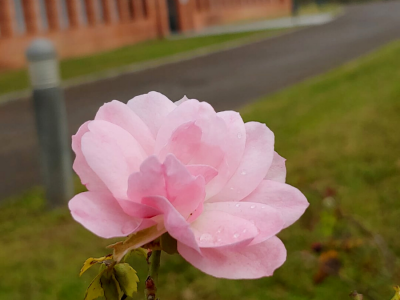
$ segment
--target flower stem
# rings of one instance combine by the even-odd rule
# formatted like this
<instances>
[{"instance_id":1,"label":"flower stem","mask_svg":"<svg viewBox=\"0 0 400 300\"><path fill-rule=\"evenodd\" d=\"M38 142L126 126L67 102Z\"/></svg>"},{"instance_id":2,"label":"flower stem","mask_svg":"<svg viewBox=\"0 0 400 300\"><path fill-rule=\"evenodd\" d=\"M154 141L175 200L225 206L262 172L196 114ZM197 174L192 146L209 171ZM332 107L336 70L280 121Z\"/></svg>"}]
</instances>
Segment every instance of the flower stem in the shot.
<instances>
[{"instance_id":1,"label":"flower stem","mask_svg":"<svg viewBox=\"0 0 400 300\"><path fill-rule=\"evenodd\" d=\"M156 300L156 296L158 281L158 274L160 265L161 251L162 250L153 250L150 259L150 264L149 269L148 276L145 283L145 292L146 300Z\"/></svg>"}]
</instances>

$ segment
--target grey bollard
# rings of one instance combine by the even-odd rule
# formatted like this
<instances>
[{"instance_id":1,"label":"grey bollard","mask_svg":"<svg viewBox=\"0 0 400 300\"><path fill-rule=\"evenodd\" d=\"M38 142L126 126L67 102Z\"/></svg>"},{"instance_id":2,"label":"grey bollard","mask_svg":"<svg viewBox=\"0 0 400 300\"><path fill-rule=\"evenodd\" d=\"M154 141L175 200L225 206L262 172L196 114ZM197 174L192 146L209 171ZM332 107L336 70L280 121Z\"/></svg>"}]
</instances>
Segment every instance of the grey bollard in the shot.
<instances>
[{"instance_id":1,"label":"grey bollard","mask_svg":"<svg viewBox=\"0 0 400 300\"><path fill-rule=\"evenodd\" d=\"M41 169L46 191L46 197L49 207L55 207L65 205L69 199L73 196L73 179L71 155L67 123L67 119L63 92L60 85L60 81L59 70L56 51L53 45L49 40L43 39L35 39L28 48L26 55L29 62L29 70L33 92L33 101L40 148Z\"/></svg>"}]
</instances>

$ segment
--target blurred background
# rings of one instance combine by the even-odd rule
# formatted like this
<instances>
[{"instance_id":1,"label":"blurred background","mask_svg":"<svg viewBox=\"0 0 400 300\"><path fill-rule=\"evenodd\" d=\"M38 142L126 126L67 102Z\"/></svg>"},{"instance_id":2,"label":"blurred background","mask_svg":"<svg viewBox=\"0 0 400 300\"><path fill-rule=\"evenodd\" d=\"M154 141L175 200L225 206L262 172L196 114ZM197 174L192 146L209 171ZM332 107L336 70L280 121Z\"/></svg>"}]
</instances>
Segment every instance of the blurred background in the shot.
<instances>
[{"instance_id":1,"label":"blurred background","mask_svg":"<svg viewBox=\"0 0 400 300\"><path fill-rule=\"evenodd\" d=\"M92 119L100 105L114 99L126 102L134 96L156 90L175 101L186 95L212 104L216 110L239 110L245 121L265 122L276 134L276 150L287 159L287 182L299 188L312 204L300 221L278 235L288 248L288 260L272 277L250 281L231 281L212 278L195 269L178 256L163 255L159 290L163 300L284 299L348 299L350 292L356 290L370 300L391 299L394 285L400 284L400 134L400 1L338 2L323 0L312 1L292 0L0 0L0 300L83 299L85 290L97 270L91 270L79 278L78 273L86 257L99 257L110 252L104 247L115 241L99 239L72 220L64 200L57 207L49 202L42 179L39 140L35 125L41 117L33 100L25 51L36 37L48 38L57 50L62 83L58 101L65 99L69 157L70 138L85 121ZM141 298L147 266L141 259L130 258L142 281L137 298ZM74 193L85 190L74 176Z\"/></svg>"}]
</instances>

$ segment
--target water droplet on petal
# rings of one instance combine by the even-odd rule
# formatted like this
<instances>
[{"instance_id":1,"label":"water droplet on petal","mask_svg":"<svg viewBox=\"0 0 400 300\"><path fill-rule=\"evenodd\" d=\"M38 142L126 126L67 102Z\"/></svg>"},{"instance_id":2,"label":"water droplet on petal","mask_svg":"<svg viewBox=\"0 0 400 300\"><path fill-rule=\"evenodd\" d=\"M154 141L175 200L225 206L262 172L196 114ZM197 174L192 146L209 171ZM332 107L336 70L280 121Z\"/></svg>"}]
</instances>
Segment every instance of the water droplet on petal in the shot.
<instances>
[{"instance_id":1,"label":"water droplet on petal","mask_svg":"<svg viewBox=\"0 0 400 300\"><path fill-rule=\"evenodd\" d=\"M241 133L238 133L237 136L239 139L243 136L242 135Z\"/></svg>"},{"instance_id":2,"label":"water droplet on petal","mask_svg":"<svg viewBox=\"0 0 400 300\"><path fill-rule=\"evenodd\" d=\"M218 237L217 242L221 242L222 240L223 239L219 238Z\"/></svg>"},{"instance_id":3,"label":"water droplet on petal","mask_svg":"<svg viewBox=\"0 0 400 300\"><path fill-rule=\"evenodd\" d=\"M218 234L221 233L223 228L221 227L219 227L216 233Z\"/></svg>"},{"instance_id":4,"label":"water droplet on petal","mask_svg":"<svg viewBox=\"0 0 400 300\"><path fill-rule=\"evenodd\" d=\"M243 231L241 232L246 233L247 231L247 229L243 229Z\"/></svg>"},{"instance_id":5,"label":"water droplet on petal","mask_svg":"<svg viewBox=\"0 0 400 300\"><path fill-rule=\"evenodd\" d=\"M235 239L239 237L241 235L239 233L235 233L233 236Z\"/></svg>"},{"instance_id":6,"label":"water droplet on petal","mask_svg":"<svg viewBox=\"0 0 400 300\"><path fill-rule=\"evenodd\" d=\"M257 206L254 205L251 205L250 208L253 209Z\"/></svg>"},{"instance_id":7,"label":"water droplet on petal","mask_svg":"<svg viewBox=\"0 0 400 300\"><path fill-rule=\"evenodd\" d=\"M240 207L240 204L237 204L234 206L239 207Z\"/></svg>"},{"instance_id":8,"label":"water droplet on petal","mask_svg":"<svg viewBox=\"0 0 400 300\"><path fill-rule=\"evenodd\" d=\"M203 242L207 242L212 240L212 236L210 234L204 233L206 234L202 234L200 237L200 241Z\"/></svg>"},{"instance_id":9,"label":"water droplet on petal","mask_svg":"<svg viewBox=\"0 0 400 300\"><path fill-rule=\"evenodd\" d=\"M234 190L234 188L232 187L230 187L230 190Z\"/></svg>"},{"instance_id":10,"label":"water droplet on petal","mask_svg":"<svg viewBox=\"0 0 400 300\"><path fill-rule=\"evenodd\" d=\"M243 175L246 175L247 174L246 170L244 170L240 173Z\"/></svg>"},{"instance_id":11,"label":"water droplet on petal","mask_svg":"<svg viewBox=\"0 0 400 300\"><path fill-rule=\"evenodd\" d=\"M260 207L263 209L265 209L267 207L263 205L263 206Z\"/></svg>"}]
</instances>

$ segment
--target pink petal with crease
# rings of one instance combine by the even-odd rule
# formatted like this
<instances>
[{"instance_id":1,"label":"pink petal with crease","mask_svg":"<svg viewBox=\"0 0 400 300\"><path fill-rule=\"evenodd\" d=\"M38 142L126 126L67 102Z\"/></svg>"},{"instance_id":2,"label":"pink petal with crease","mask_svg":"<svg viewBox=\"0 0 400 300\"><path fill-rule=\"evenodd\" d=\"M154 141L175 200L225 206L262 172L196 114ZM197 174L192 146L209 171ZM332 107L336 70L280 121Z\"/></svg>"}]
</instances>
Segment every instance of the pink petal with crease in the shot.
<instances>
[{"instance_id":1,"label":"pink petal with crease","mask_svg":"<svg viewBox=\"0 0 400 300\"><path fill-rule=\"evenodd\" d=\"M254 245L242 247L222 248L201 248L201 254L188 246L178 241L178 251L182 256L186 260L194 266L204 272L214 277L232 279L254 279L268 276L272 276L274 271L284 263L286 259L286 250L283 244L278 238L274 236L264 242Z\"/></svg>"},{"instance_id":2,"label":"pink petal with crease","mask_svg":"<svg viewBox=\"0 0 400 300\"><path fill-rule=\"evenodd\" d=\"M196 154L198 150L201 146L202 130L193 122L188 122L181 125L173 132L167 144L162 148L158 154L159 159L163 161L168 154L173 154L184 164L188 164Z\"/></svg>"},{"instance_id":3,"label":"pink petal with crease","mask_svg":"<svg viewBox=\"0 0 400 300\"><path fill-rule=\"evenodd\" d=\"M139 203L128 200L118 200L118 202L125 213L133 217L142 218L152 218L161 214L163 213L152 207Z\"/></svg>"},{"instance_id":4,"label":"pink petal with crease","mask_svg":"<svg viewBox=\"0 0 400 300\"><path fill-rule=\"evenodd\" d=\"M225 122L227 130L226 130L224 142L222 146L225 154L224 163L219 166L219 175L207 185L207 198L210 198L222 190L223 188L236 171L241 161L245 149L246 139L246 131L244 123L239 113L232 111L217 112L217 116Z\"/></svg>"},{"instance_id":5,"label":"pink petal with crease","mask_svg":"<svg viewBox=\"0 0 400 300\"><path fill-rule=\"evenodd\" d=\"M256 122L249 122L245 124L246 132L246 144L244 154L240 164L235 173L220 192L207 201L214 202L239 201L251 193L260 183L266 175L271 165L274 151L274 134L263 124Z\"/></svg>"},{"instance_id":6,"label":"pink petal with crease","mask_svg":"<svg viewBox=\"0 0 400 300\"><path fill-rule=\"evenodd\" d=\"M165 121L167 115L175 109L176 109L176 105L170 100L165 96L160 93L156 92L150 92L150 93L138 96L130 100L127 104L129 108L133 110L138 117L146 124L155 139L159 130Z\"/></svg>"},{"instance_id":7,"label":"pink petal with crease","mask_svg":"<svg viewBox=\"0 0 400 300\"><path fill-rule=\"evenodd\" d=\"M88 121L81 126L76 134L77 135L72 136L72 148L76 155L73 165L74 170L80 178L82 184L85 185L88 190L92 191L105 192L110 192L106 186L103 182L97 175L90 167L87 162L82 152L81 145L81 141L82 137L85 133L89 132L88 124L92 121Z\"/></svg>"},{"instance_id":8,"label":"pink petal with crease","mask_svg":"<svg viewBox=\"0 0 400 300\"><path fill-rule=\"evenodd\" d=\"M136 230L141 223L141 219L132 217L124 213L124 212L115 199L111 196L103 193L89 192L85 192L75 196L72 200L69 201L69 208L74 219L86 228L97 235L104 238L108 238L125 236Z\"/></svg>"},{"instance_id":9,"label":"pink petal with crease","mask_svg":"<svg viewBox=\"0 0 400 300\"><path fill-rule=\"evenodd\" d=\"M153 207L163 212L164 218L164 227L172 237L184 244L194 249L194 251L201 252L197 244L193 233L188 222L181 215L166 198L160 197L149 197L144 199L143 198L143 203Z\"/></svg>"},{"instance_id":10,"label":"pink petal with crease","mask_svg":"<svg viewBox=\"0 0 400 300\"><path fill-rule=\"evenodd\" d=\"M141 164L139 172L134 173L130 175L128 183L128 196L130 200L140 203L143 197L156 196L166 197L167 193L165 180L164 173L164 167L155 156L150 156Z\"/></svg>"},{"instance_id":11,"label":"pink petal with crease","mask_svg":"<svg viewBox=\"0 0 400 300\"><path fill-rule=\"evenodd\" d=\"M267 180L271 180L280 182L285 183L286 179L286 168L285 163L286 159L282 157L276 152L274 152L273 160L271 165L265 178Z\"/></svg>"},{"instance_id":12,"label":"pink petal with crease","mask_svg":"<svg viewBox=\"0 0 400 300\"><path fill-rule=\"evenodd\" d=\"M250 243L258 234L257 227L249 220L221 211L215 211L207 209L191 224L191 228L194 233L195 237L200 248L206 248L221 247L238 243L246 240Z\"/></svg>"},{"instance_id":13,"label":"pink petal with crease","mask_svg":"<svg viewBox=\"0 0 400 300\"><path fill-rule=\"evenodd\" d=\"M88 127L90 131L83 135L81 141L81 146L82 152L89 166L105 184L115 197L121 199L127 199L128 178L131 173L137 171L144 158L145 154L143 150L134 138L130 134L120 127L105 121L91 121Z\"/></svg>"},{"instance_id":14,"label":"pink petal with crease","mask_svg":"<svg viewBox=\"0 0 400 300\"><path fill-rule=\"evenodd\" d=\"M218 171L214 168L206 165L187 165L186 167L190 174L196 177L198 176L202 176L204 179L206 184L210 181L216 176L218 175Z\"/></svg>"},{"instance_id":15,"label":"pink petal with crease","mask_svg":"<svg viewBox=\"0 0 400 300\"><path fill-rule=\"evenodd\" d=\"M173 155L169 154L166 158L164 164L161 164L155 156L148 157L140 167L140 172L132 174L129 179L128 195L131 200L137 202L141 202L144 197L158 196L168 198L168 201L186 218L194 214L198 215L202 210L202 206L205 195L205 183L204 178L200 176L196 177L192 176L183 164Z\"/></svg>"},{"instance_id":16,"label":"pink petal with crease","mask_svg":"<svg viewBox=\"0 0 400 300\"><path fill-rule=\"evenodd\" d=\"M216 202L214 203L207 203L204 207L204 213L215 212L218 216L218 213L226 213L250 222L258 229L257 234L251 244L257 244L277 234L283 229L284 221L280 213L277 209L271 207L260 203L246 202ZM235 227L235 230L239 235L247 233L247 227L242 227L237 223L229 224L229 225L230 226Z\"/></svg>"},{"instance_id":17,"label":"pink petal with crease","mask_svg":"<svg viewBox=\"0 0 400 300\"><path fill-rule=\"evenodd\" d=\"M114 100L114 101L104 104L99 110L96 115L95 120L102 120L107 121L116 125L122 128L131 134L135 139L141 146L148 155L152 154L154 149L155 141L149 129L145 123L125 104L121 102Z\"/></svg>"},{"instance_id":18,"label":"pink petal with crease","mask_svg":"<svg viewBox=\"0 0 400 300\"><path fill-rule=\"evenodd\" d=\"M255 202L267 205L277 209L281 214L284 221L285 221L284 228L289 226L299 219L309 205L308 201L302 193L298 189L286 184L269 180L264 180L255 191L241 201L244 202Z\"/></svg>"},{"instance_id":19,"label":"pink petal with crease","mask_svg":"<svg viewBox=\"0 0 400 300\"><path fill-rule=\"evenodd\" d=\"M193 141L199 146L192 148L196 151L187 154L184 163L191 164L202 164L212 166L220 172L218 168L224 157L224 153L221 147L224 143L226 130L226 126L222 119L218 118L214 110L208 103L200 102L196 100L187 100L179 106L167 116L166 121L157 134L155 152L157 154L162 152L165 147L178 137L178 133L185 134L180 128L188 123L192 123L201 130L201 138L199 141L190 139L186 141L193 146ZM181 139L180 147L184 147L185 139ZM196 137L199 135L196 130ZM191 130L195 130L194 126Z\"/></svg>"}]
</instances>

